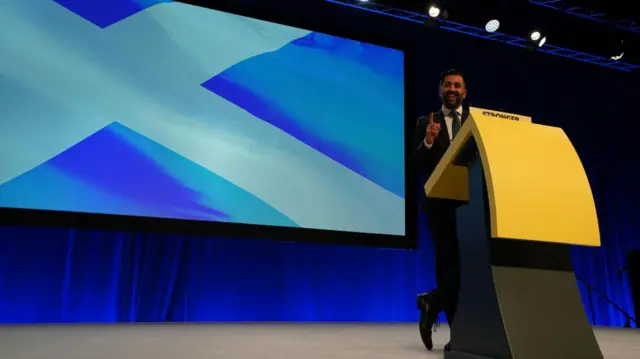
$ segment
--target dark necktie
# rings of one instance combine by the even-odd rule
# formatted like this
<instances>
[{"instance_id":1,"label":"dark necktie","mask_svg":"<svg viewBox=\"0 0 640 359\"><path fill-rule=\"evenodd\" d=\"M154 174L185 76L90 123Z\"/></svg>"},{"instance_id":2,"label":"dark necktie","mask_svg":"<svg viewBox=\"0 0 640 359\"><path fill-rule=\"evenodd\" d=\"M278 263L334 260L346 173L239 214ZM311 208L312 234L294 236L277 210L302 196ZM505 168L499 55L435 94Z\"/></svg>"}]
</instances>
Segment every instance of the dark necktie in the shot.
<instances>
[{"instance_id":1,"label":"dark necktie","mask_svg":"<svg viewBox=\"0 0 640 359\"><path fill-rule=\"evenodd\" d=\"M453 116L452 129L452 139L455 138L455 137L460 129L461 125L460 116L458 112L456 111L452 111L451 114L452 118Z\"/></svg>"}]
</instances>

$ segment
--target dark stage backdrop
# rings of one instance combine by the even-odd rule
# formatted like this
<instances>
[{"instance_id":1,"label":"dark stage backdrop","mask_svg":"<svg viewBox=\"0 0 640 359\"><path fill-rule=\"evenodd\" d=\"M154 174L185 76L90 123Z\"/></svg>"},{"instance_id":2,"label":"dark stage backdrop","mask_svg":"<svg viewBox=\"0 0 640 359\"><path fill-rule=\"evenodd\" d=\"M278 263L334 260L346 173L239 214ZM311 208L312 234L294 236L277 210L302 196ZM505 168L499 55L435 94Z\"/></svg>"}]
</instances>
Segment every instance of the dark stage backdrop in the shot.
<instances>
[{"instance_id":1,"label":"dark stage backdrop","mask_svg":"<svg viewBox=\"0 0 640 359\"><path fill-rule=\"evenodd\" d=\"M415 295L434 286L433 252L422 216L419 221L420 250L412 251L245 239L207 238L94 230L0 227L0 322L258 321L416 321ZM418 49L409 58L411 86L416 95L415 104L408 110L413 117L438 109L437 88L438 75L442 70L455 67L468 73L469 100L473 105L529 115L537 122L563 127L577 148L585 165L596 197L604 246L596 249L576 248L572 254L577 274L605 293L626 311L633 312L629 286L618 269L625 265L626 250L640 247L639 200L637 164L637 76L615 72L577 62L423 28L354 11L352 16L340 15L343 35L384 30L386 37L403 37ZM624 318L604 301L594 298L595 324L621 326ZM290 3L275 12L287 12L310 22L329 21L319 9L306 8L304 13ZM585 301L585 308L589 308L585 287L580 283Z\"/></svg>"}]
</instances>

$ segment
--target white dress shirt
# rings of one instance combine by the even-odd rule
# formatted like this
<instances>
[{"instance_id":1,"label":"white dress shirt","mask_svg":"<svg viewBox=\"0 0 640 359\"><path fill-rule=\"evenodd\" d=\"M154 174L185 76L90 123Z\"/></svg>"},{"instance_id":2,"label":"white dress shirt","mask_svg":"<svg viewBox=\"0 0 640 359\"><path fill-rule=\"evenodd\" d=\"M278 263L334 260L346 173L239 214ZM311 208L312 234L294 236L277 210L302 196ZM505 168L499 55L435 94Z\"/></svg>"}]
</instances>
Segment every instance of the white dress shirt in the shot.
<instances>
[{"instance_id":1,"label":"white dress shirt","mask_svg":"<svg viewBox=\"0 0 640 359\"><path fill-rule=\"evenodd\" d=\"M442 106L442 111L445 116L446 127L448 132L449 139L452 140L453 138L453 123L454 119L452 115L451 114L452 110L446 108L446 107ZM455 111L459 114L459 118L461 119L463 110L462 106L459 106ZM429 145L426 141L426 137L425 135L424 143L425 147L429 149L433 144Z\"/></svg>"}]
</instances>

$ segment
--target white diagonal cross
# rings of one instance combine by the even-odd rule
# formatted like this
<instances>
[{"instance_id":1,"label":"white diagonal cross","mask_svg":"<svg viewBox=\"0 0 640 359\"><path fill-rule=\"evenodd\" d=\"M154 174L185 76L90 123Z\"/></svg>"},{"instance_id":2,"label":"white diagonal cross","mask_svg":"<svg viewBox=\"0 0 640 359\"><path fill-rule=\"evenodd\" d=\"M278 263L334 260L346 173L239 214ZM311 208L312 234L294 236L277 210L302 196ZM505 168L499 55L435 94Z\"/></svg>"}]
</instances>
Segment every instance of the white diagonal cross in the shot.
<instances>
[{"instance_id":1,"label":"white diagonal cross","mask_svg":"<svg viewBox=\"0 0 640 359\"><path fill-rule=\"evenodd\" d=\"M404 200L378 186L290 136L204 88L200 84L238 62L263 53L275 50L310 32L177 3L166 3L149 8L105 29L101 29L50 0L4 0L0 12L0 83L2 90L0 132L0 184L5 182L39 165L114 121L119 122L236 184L269 204L303 227L322 228L394 234L404 234Z\"/></svg>"}]
</instances>

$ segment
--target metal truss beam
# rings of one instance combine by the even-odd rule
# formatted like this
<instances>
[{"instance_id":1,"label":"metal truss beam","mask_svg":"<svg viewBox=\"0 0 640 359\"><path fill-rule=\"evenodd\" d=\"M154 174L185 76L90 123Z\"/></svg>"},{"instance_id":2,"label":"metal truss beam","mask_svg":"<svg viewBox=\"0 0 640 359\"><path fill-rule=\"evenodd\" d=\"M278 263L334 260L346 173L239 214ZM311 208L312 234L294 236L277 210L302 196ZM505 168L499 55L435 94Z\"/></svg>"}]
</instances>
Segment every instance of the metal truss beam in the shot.
<instances>
[{"instance_id":1,"label":"metal truss beam","mask_svg":"<svg viewBox=\"0 0 640 359\"><path fill-rule=\"evenodd\" d=\"M616 27L620 29L640 34L640 26L635 21L628 19L616 19L602 12L596 12L586 8L572 5L562 0L529 0L530 3L536 5L544 7L596 22Z\"/></svg>"},{"instance_id":2,"label":"metal truss beam","mask_svg":"<svg viewBox=\"0 0 640 359\"><path fill-rule=\"evenodd\" d=\"M638 70L640 66L564 48L547 43L542 47L538 48L537 51L574 60L627 72ZM417 23L423 24L428 17L427 15L401 9L393 8L385 5L377 4L373 1L349 0L324 0L327 2L383 15ZM436 19L441 29L459 33L487 40L497 41L509 45L525 48L530 40L521 37L504 34L497 32L489 33L484 29L458 23L446 20Z\"/></svg>"}]
</instances>

